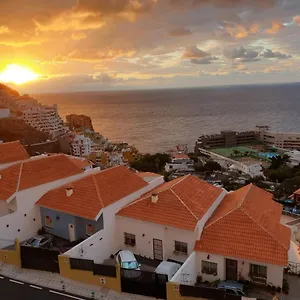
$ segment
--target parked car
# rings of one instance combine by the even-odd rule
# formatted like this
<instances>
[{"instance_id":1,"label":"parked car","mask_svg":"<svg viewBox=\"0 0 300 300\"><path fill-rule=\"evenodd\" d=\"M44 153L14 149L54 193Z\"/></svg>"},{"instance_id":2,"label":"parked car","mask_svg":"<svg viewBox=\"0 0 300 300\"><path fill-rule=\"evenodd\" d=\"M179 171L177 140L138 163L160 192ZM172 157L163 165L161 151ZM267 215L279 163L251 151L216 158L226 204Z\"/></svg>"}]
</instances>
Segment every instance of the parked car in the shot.
<instances>
[{"instance_id":1,"label":"parked car","mask_svg":"<svg viewBox=\"0 0 300 300\"><path fill-rule=\"evenodd\" d=\"M222 281L218 283L217 288L221 290L225 291L226 294L231 294L236 295L245 296L245 294L244 285L236 281Z\"/></svg>"},{"instance_id":2,"label":"parked car","mask_svg":"<svg viewBox=\"0 0 300 300\"><path fill-rule=\"evenodd\" d=\"M135 278L140 276L141 275L140 268L141 266L137 261L133 253L129 250L122 250L120 251L119 251L116 257L116 261L120 264L121 269L123 269L123 271L122 271L125 277L131 278Z\"/></svg>"},{"instance_id":3,"label":"parked car","mask_svg":"<svg viewBox=\"0 0 300 300\"><path fill-rule=\"evenodd\" d=\"M41 235L36 235L35 237L31 238L24 243L25 246L38 247L45 247L50 246L53 240L53 236L49 234L45 234Z\"/></svg>"},{"instance_id":4,"label":"parked car","mask_svg":"<svg viewBox=\"0 0 300 300\"><path fill-rule=\"evenodd\" d=\"M154 272L158 274L163 274L167 275L168 279L168 281L171 280L171 279L179 269L181 266L180 264L172 262L164 261L162 261L157 267Z\"/></svg>"}]
</instances>

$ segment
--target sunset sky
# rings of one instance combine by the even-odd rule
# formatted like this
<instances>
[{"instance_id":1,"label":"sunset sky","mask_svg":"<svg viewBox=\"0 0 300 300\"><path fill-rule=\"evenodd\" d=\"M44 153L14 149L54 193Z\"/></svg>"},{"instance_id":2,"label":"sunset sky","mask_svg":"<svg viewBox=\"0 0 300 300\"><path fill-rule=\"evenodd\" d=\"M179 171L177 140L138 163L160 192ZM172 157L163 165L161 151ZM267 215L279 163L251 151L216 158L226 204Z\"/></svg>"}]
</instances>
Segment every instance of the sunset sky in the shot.
<instances>
[{"instance_id":1,"label":"sunset sky","mask_svg":"<svg viewBox=\"0 0 300 300\"><path fill-rule=\"evenodd\" d=\"M17 86L17 89L27 93L103 90L180 87L256 83L296 82L300 77L300 0L0 0L0 72L11 64L27 68L40 76L31 81Z\"/></svg>"}]
</instances>

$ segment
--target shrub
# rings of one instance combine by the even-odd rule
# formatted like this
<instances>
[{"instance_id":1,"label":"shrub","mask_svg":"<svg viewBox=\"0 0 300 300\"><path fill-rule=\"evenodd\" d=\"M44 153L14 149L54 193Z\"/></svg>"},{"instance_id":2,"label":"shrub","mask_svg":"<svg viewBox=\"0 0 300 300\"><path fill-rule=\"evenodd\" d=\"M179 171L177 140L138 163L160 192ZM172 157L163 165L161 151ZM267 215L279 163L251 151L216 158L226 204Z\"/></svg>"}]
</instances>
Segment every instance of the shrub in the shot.
<instances>
[{"instance_id":1,"label":"shrub","mask_svg":"<svg viewBox=\"0 0 300 300\"><path fill-rule=\"evenodd\" d=\"M286 294L290 293L289 292L289 284L287 280L285 279L283 279L282 291Z\"/></svg>"}]
</instances>

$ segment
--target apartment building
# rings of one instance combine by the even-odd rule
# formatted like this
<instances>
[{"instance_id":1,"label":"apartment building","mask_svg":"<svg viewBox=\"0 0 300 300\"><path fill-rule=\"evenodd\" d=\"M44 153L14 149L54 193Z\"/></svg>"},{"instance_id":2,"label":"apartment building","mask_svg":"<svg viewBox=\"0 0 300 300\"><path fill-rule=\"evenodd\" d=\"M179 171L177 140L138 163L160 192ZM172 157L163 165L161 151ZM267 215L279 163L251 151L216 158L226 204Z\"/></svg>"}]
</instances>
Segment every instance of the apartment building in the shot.
<instances>
[{"instance_id":1,"label":"apartment building","mask_svg":"<svg viewBox=\"0 0 300 300\"><path fill-rule=\"evenodd\" d=\"M226 147L237 146L251 143L257 140L258 136L256 132L254 131L237 132L235 131L221 131L221 133L219 134L205 135L200 136L195 146L195 150L196 154L198 152L198 148L213 148Z\"/></svg>"},{"instance_id":2,"label":"apartment building","mask_svg":"<svg viewBox=\"0 0 300 300\"><path fill-rule=\"evenodd\" d=\"M281 132L271 131L269 127L267 126L256 126L257 131L259 135L260 140L262 140L265 144L279 148L289 149L294 150L300 150L300 133L286 132Z\"/></svg>"},{"instance_id":3,"label":"apartment building","mask_svg":"<svg viewBox=\"0 0 300 300\"><path fill-rule=\"evenodd\" d=\"M4 105L1 105L0 103L0 119L2 118L6 118L10 117L10 109Z\"/></svg>"},{"instance_id":4,"label":"apartment building","mask_svg":"<svg viewBox=\"0 0 300 300\"><path fill-rule=\"evenodd\" d=\"M92 131L94 130L93 128L92 121L90 117L83 115L71 114L66 116L66 120L69 125L74 128L84 128L88 129Z\"/></svg>"},{"instance_id":5,"label":"apartment building","mask_svg":"<svg viewBox=\"0 0 300 300\"><path fill-rule=\"evenodd\" d=\"M92 151L92 142L90 138L89 137L85 137L83 133L77 133L75 132L71 134L70 141L70 146L71 154L75 156L89 156Z\"/></svg>"},{"instance_id":6,"label":"apartment building","mask_svg":"<svg viewBox=\"0 0 300 300\"><path fill-rule=\"evenodd\" d=\"M64 125L63 121L58 113L57 104L51 105L42 105L38 103L32 104L28 104L24 105L22 102L22 114L21 118L30 126L35 128L38 130L45 132L49 134L54 138L58 137L67 132L67 128Z\"/></svg>"}]
</instances>

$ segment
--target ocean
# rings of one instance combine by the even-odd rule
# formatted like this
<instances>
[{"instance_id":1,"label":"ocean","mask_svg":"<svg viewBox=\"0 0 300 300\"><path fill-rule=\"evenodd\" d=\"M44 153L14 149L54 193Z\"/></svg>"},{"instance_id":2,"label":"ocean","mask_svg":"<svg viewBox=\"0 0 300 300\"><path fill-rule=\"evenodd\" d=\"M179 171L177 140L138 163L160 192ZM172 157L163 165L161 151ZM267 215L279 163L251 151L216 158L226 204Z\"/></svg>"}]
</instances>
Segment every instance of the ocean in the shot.
<instances>
[{"instance_id":1,"label":"ocean","mask_svg":"<svg viewBox=\"0 0 300 300\"><path fill-rule=\"evenodd\" d=\"M65 119L66 115L72 113L89 115L92 119L94 129L112 141L125 141L136 146L141 153L153 153L172 149L178 144L187 144L191 151L198 137L203 134L218 133L222 130L252 130L257 125L269 125L272 129L280 131L300 131L300 84L284 84L282 85L214 87L156 90L90 92L32 95L41 102L47 104L58 104L59 113Z\"/></svg>"}]
</instances>

